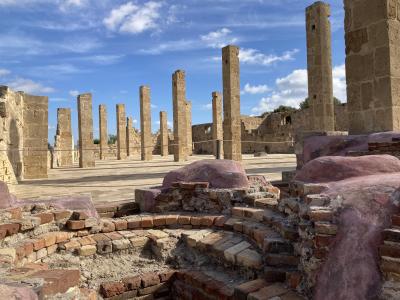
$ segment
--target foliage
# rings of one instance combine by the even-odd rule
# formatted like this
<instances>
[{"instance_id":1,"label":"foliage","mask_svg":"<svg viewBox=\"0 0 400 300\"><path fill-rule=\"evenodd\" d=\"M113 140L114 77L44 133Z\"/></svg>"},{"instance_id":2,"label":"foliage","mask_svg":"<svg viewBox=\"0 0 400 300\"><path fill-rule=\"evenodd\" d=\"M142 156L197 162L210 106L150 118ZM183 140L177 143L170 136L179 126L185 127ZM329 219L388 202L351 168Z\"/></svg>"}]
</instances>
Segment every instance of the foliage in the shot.
<instances>
[{"instance_id":1,"label":"foliage","mask_svg":"<svg viewBox=\"0 0 400 300\"><path fill-rule=\"evenodd\" d=\"M117 140L117 136L115 135L110 134L108 140L108 144L110 145L115 144Z\"/></svg>"}]
</instances>

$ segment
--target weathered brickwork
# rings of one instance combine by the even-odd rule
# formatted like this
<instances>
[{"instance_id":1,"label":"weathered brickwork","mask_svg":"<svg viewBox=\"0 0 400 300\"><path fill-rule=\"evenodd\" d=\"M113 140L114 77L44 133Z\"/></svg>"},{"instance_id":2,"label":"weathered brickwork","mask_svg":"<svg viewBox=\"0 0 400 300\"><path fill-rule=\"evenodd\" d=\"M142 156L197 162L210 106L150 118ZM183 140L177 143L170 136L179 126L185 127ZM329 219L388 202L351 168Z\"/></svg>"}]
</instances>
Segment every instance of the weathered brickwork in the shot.
<instances>
[{"instance_id":1,"label":"weathered brickwork","mask_svg":"<svg viewBox=\"0 0 400 300\"><path fill-rule=\"evenodd\" d=\"M78 96L78 120L79 142L79 166L82 168L88 168L95 167L94 147L93 138L93 127L92 104L92 94L83 94Z\"/></svg>"},{"instance_id":2,"label":"weathered brickwork","mask_svg":"<svg viewBox=\"0 0 400 300\"><path fill-rule=\"evenodd\" d=\"M108 145L108 138L107 117L107 110L105 105L99 105L99 125L100 145L100 158L101 160L105 160L107 156L106 153L107 153Z\"/></svg>"},{"instance_id":3,"label":"weathered brickwork","mask_svg":"<svg viewBox=\"0 0 400 300\"><path fill-rule=\"evenodd\" d=\"M150 89L148 86L140 86L140 105L141 127L141 159L144 161L148 161L152 160L153 144L152 140L151 123L151 110Z\"/></svg>"},{"instance_id":4,"label":"weathered brickwork","mask_svg":"<svg viewBox=\"0 0 400 300\"><path fill-rule=\"evenodd\" d=\"M127 156L126 133L126 118L125 105L123 104L117 104L116 107L117 130L117 158L118 160L122 160L126 158Z\"/></svg>"},{"instance_id":5,"label":"weathered brickwork","mask_svg":"<svg viewBox=\"0 0 400 300\"><path fill-rule=\"evenodd\" d=\"M192 103L191 101L187 101L186 104L186 114L187 132L187 152L189 156L193 155L193 146L192 127Z\"/></svg>"},{"instance_id":6,"label":"weathered brickwork","mask_svg":"<svg viewBox=\"0 0 400 300\"><path fill-rule=\"evenodd\" d=\"M127 143L127 153L128 157L132 157L138 154L140 149L140 139L138 135L138 134L133 126L133 118L128 116L127 121L126 133Z\"/></svg>"},{"instance_id":7,"label":"weathered brickwork","mask_svg":"<svg viewBox=\"0 0 400 300\"><path fill-rule=\"evenodd\" d=\"M333 90L332 70L331 27L329 19L330 13L330 6L322 2L317 2L306 9L307 46L308 78L308 89L310 105L312 112L312 122L310 130L321 131L334 131L335 127L334 113Z\"/></svg>"},{"instance_id":8,"label":"weathered brickwork","mask_svg":"<svg viewBox=\"0 0 400 300\"><path fill-rule=\"evenodd\" d=\"M400 93L398 87L400 83L400 65L399 61L400 45L398 41L398 35L400 28L400 2L396 0L371 0L365 1L349 0L344 2L345 6L346 60L347 94L349 110L350 134L356 134L400 130Z\"/></svg>"},{"instance_id":9,"label":"weathered brickwork","mask_svg":"<svg viewBox=\"0 0 400 300\"><path fill-rule=\"evenodd\" d=\"M217 155L217 140L221 141L220 146L220 153L222 157L223 155L223 142L222 144L223 138L223 131L222 110L222 96L221 94L217 92L213 92L212 95L212 105L213 115L212 134L212 138L214 146L214 155Z\"/></svg>"},{"instance_id":10,"label":"weathered brickwork","mask_svg":"<svg viewBox=\"0 0 400 300\"><path fill-rule=\"evenodd\" d=\"M24 111L23 115L24 121L23 133L24 139L23 163L24 167L24 178L28 179L47 178L48 154L47 155L48 145L48 97L39 96L35 96L24 94Z\"/></svg>"},{"instance_id":11,"label":"weathered brickwork","mask_svg":"<svg viewBox=\"0 0 400 300\"><path fill-rule=\"evenodd\" d=\"M168 148L169 142L168 123L167 116L167 112L163 111L161 111L160 114L160 140L161 152L161 156L168 156L169 153Z\"/></svg>"},{"instance_id":12,"label":"weathered brickwork","mask_svg":"<svg viewBox=\"0 0 400 300\"><path fill-rule=\"evenodd\" d=\"M73 141L71 121L71 109L67 108L57 108L57 130L55 138L55 148L54 148L56 164L59 167L73 166Z\"/></svg>"},{"instance_id":13,"label":"weathered brickwork","mask_svg":"<svg viewBox=\"0 0 400 300\"><path fill-rule=\"evenodd\" d=\"M241 133L240 97L240 77L239 52L239 48L235 46L228 46L222 49L222 57L223 89L223 95L224 119L223 123L224 133L224 158L226 159L240 161L242 160Z\"/></svg>"},{"instance_id":14,"label":"weathered brickwork","mask_svg":"<svg viewBox=\"0 0 400 300\"><path fill-rule=\"evenodd\" d=\"M172 80L173 102L174 136L175 151L174 152L174 160L178 162L187 160L187 133L186 110L186 89L185 72L181 70L177 70L173 75Z\"/></svg>"}]
</instances>

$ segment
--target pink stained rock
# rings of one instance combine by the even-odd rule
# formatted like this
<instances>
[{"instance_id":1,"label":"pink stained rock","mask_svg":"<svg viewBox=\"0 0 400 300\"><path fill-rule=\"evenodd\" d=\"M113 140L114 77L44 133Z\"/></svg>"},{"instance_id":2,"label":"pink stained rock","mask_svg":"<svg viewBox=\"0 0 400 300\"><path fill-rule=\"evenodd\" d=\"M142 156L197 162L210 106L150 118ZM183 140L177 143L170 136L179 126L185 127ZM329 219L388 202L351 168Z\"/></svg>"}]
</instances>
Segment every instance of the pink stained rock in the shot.
<instances>
[{"instance_id":1,"label":"pink stained rock","mask_svg":"<svg viewBox=\"0 0 400 300\"><path fill-rule=\"evenodd\" d=\"M349 178L341 181L328 183L328 188L323 192L343 208L338 220L339 228L334 243L330 250L326 260L319 272L314 292L314 299L321 300L331 300L344 299L348 300L369 299L378 299L382 280L379 265L380 259L378 249L382 242L382 231L386 228L390 227L392 214L399 212L400 194L400 173L389 173Z\"/></svg>"},{"instance_id":2,"label":"pink stained rock","mask_svg":"<svg viewBox=\"0 0 400 300\"><path fill-rule=\"evenodd\" d=\"M318 183L338 181L343 180L347 178L365 176L376 174L380 174L400 172L400 160L395 157L388 155L373 155L369 156L354 157L328 156L320 157L309 162L300 170L297 173L294 180L310 183Z\"/></svg>"},{"instance_id":3,"label":"pink stained rock","mask_svg":"<svg viewBox=\"0 0 400 300\"><path fill-rule=\"evenodd\" d=\"M6 183L0 181L0 209L10 208L11 207L15 206L16 200L16 199L13 195L9 193L9 190Z\"/></svg>"},{"instance_id":4,"label":"pink stained rock","mask_svg":"<svg viewBox=\"0 0 400 300\"><path fill-rule=\"evenodd\" d=\"M207 182L210 184L210 188L248 188L249 184L245 170L239 162L228 160L202 160L190 164L186 166L168 173L165 177L163 183L163 188L170 188L174 182Z\"/></svg>"},{"instance_id":5,"label":"pink stained rock","mask_svg":"<svg viewBox=\"0 0 400 300\"><path fill-rule=\"evenodd\" d=\"M28 287L16 284L13 287L13 285L9 283L7 284L0 284L0 295L1 299L18 299L31 300L35 300L39 299L37 295L33 290Z\"/></svg>"}]
</instances>

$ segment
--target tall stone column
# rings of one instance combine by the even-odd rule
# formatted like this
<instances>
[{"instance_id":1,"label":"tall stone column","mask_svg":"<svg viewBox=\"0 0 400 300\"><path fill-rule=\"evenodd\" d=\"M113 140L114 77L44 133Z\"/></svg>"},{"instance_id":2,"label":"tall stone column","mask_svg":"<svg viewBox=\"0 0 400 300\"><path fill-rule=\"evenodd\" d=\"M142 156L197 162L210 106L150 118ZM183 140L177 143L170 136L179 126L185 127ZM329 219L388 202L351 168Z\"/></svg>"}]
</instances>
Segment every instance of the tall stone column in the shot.
<instances>
[{"instance_id":1,"label":"tall stone column","mask_svg":"<svg viewBox=\"0 0 400 300\"><path fill-rule=\"evenodd\" d=\"M169 153L168 152L169 136L168 129L167 112L163 111L161 111L160 114L160 140L161 156L166 157L164 156L168 156Z\"/></svg>"},{"instance_id":2,"label":"tall stone column","mask_svg":"<svg viewBox=\"0 0 400 300\"><path fill-rule=\"evenodd\" d=\"M221 141L221 147L220 151L221 157L223 154L223 149L222 145L223 137L223 131L222 110L222 96L221 94L217 92L213 92L212 95L212 101L213 117L212 134L212 138L214 141L214 155L217 156L217 140Z\"/></svg>"},{"instance_id":3,"label":"tall stone column","mask_svg":"<svg viewBox=\"0 0 400 300\"><path fill-rule=\"evenodd\" d=\"M223 89L223 97L224 119L223 123L224 149L224 158L229 160L242 161L241 144L241 126L240 103L240 79L239 50L236 46L229 45L222 49L222 57Z\"/></svg>"},{"instance_id":4,"label":"tall stone column","mask_svg":"<svg viewBox=\"0 0 400 300\"><path fill-rule=\"evenodd\" d=\"M93 136L92 96L91 94L83 94L78 96L78 111L79 151L79 164L80 168L86 168L95 167L95 162Z\"/></svg>"},{"instance_id":5,"label":"tall stone column","mask_svg":"<svg viewBox=\"0 0 400 300\"><path fill-rule=\"evenodd\" d=\"M153 145L153 141L151 127L151 110L150 89L148 86L140 86L140 104L141 126L141 159L144 161L148 161L152 160Z\"/></svg>"},{"instance_id":6,"label":"tall stone column","mask_svg":"<svg viewBox=\"0 0 400 300\"><path fill-rule=\"evenodd\" d=\"M185 72L181 70L177 70L172 77L173 104L174 140L174 159L176 162L187 161L187 137L186 106L186 91Z\"/></svg>"},{"instance_id":7,"label":"tall stone column","mask_svg":"<svg viewBox=\"0 0 400 300\"><path fill-rule=\"evenodd\" d=\"M71 108L57 108L57 130L55 138L55 154L56 162L58 167L65 167L73 165L73 141L71 121Z\"/></svg>"},{"instance_id":8,"label":"tall stone column","mask_svg":"<svg viewBox=\"0 0 400 300\"><path fill-rule=\"evenodd\" d=\"M126 134L126 118L125 105L123 104L117 104L116 107L117 129L117 159L120 160L126 159L127 155Z\"/></svg>"},{"instance_id":9,"label":"tall stone column","mask_svg":"<svg viewBox=\"0 0 400 300\"><path fill-rule=\"evenodd\" d=\"M107 155L108 143L108 139L107 118L107 110L105 105L99 105L99 126L100 146L100 158L101 160L105 160Z\"/></svg>"},{"instance_id":10,"label":"tall stone column","mask_svg":"<svg viewBox=\"0 0 400 300\"><path fill-rule=\"evenodd\" d=\"M127 148L127 156L130 157L134 155L134 132L133 123L133 119L132 117L128 117L127 120L126 134Z\"/></svg>"},{"instance_id":11,"label":"tall stone column","mask_svg":"<svg viewBox=\"0 0 400 300\"><path fill-rule=\"evenodd\" d=\"M192 128L192 102L190 101L186 101L186 116L187 130L186 128L187 134L186 133L187 143L187 153L189 156L193 155L193 147Z\"/></svg>"},{"instance_id":12,"label":"tall stone column","mask_svg":"<svg viewBox=\"0 0 400 300\"><path fill-rule=\"evenodd\" d=\"M329 19L330 15L330 5L319 1L310 6L306 10L307 51L308 73L308 91L310 107L312 114L310 121L310 130L323 132L335 130L334 102L333 93L332 65L331 42L331 27Z\"/></svg>"},{"instance_id":13,"label":"tall stone column","mask_svg":"<svg viewBox=\"0 0 400 300\"><path fill-rule=\"evenodd\" d=\"M400 131L400 45L398 36L400 29L400 4L398 0L369 0L365 1L345 0L345 7L346 68L347 90L349 121L349 134L360 134L387 131Z\"/></svg>"}]
</instances>

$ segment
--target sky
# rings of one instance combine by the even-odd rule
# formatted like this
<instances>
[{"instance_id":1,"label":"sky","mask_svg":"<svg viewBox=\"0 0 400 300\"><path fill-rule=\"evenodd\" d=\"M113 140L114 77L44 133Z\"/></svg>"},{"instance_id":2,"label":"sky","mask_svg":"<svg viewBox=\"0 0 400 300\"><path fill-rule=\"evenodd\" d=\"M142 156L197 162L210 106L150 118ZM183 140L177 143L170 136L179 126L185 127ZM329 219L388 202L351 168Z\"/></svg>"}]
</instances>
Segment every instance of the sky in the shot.
<instances>
[{"instance_id":1,"label":"sky","mask_svg":"<svg viewBox=\"0 0 400 300\"><path fill-rule=\"evenodd\" d=\"M130 0L0 0L0 85L7 85L15 90L49 97L49 140L53 141L57 123L57 108L72 108L72 124L76 141L77 125L77 94L89 92L93 94L94 137L98 137L98 105L106 104L108 112L108 128L110 134L116 134L116 104L125 103L127 116L133 116L135 128L140 126L139 86L148 85L151 89L153 132L159 129L159 111L167 111L169 124L172 125L172 75L175 70L182 69L186 71L187 97L193 104L193 124L212 122L211 99L212 91L222 91L221 48L229 43L240 47L241 83L241 113L247 115L258 115L266 111L272 111L280 105L298 106L307 96L305 8L314 2L307 0L164 0L158 1ZM342 102L346 102L344 35L343 23L344 15L342 1L329 0L331 7L334 93Z\"/></svg>"}]
</instances>

